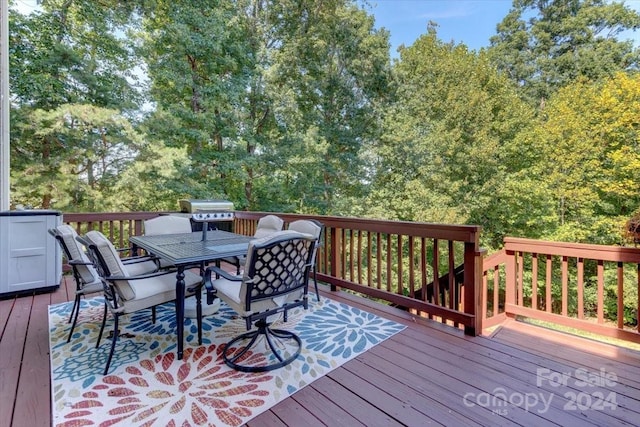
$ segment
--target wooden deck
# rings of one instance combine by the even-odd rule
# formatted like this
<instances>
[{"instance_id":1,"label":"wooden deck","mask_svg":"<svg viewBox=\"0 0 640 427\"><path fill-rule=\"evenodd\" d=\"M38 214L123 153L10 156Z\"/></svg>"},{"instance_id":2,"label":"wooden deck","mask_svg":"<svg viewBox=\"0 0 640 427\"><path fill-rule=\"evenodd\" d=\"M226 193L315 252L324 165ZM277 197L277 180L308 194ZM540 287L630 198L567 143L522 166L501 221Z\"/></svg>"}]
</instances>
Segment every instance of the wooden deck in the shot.
<instances>
[{"instance_id":1,"label":"wooden deck","mask_svg":"<svg viewBox=\"0 0 640 427\"><path fill-rule=\"evenodd\" d=\"M573 337L513 321L505 324L490 337L467 337L455 329L433 322L413 319L409 314L339 292L330 297L366 309L407 325L405 330L301 390L251 421L248 426L391 426L398 425L497 426L510 425L533 426L611 426L640 424L640 353ZM0 427L34 427L51 425L47 305L70 300L73 294L73 279L67 276L64 285L56 292L0 301Z\"/></svg>"}]
</instances>

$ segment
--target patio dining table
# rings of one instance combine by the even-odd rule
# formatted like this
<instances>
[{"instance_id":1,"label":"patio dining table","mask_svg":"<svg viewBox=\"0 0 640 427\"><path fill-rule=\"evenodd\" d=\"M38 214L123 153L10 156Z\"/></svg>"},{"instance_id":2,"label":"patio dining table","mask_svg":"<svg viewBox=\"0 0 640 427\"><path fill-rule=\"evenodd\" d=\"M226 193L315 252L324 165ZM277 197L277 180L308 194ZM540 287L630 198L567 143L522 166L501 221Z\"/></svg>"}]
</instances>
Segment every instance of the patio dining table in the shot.
<instances>
[{"instance_id":1,"label":"patio dining table","mask_svg":"<svg viewBox=\"0 0 640 427\"><path fill-rule=\"evenodd\" d=\"M191 266L230 257L246 255L249 243L252 237L219 230L213 230L206 232L200 232L144 236L130 236L130 241L133 246L144 250L166 260L177 267L176 280L176 300L177 358L182 360L184 343L184 312L185 292L184 271Z\"/></svg>"}]
</instances>

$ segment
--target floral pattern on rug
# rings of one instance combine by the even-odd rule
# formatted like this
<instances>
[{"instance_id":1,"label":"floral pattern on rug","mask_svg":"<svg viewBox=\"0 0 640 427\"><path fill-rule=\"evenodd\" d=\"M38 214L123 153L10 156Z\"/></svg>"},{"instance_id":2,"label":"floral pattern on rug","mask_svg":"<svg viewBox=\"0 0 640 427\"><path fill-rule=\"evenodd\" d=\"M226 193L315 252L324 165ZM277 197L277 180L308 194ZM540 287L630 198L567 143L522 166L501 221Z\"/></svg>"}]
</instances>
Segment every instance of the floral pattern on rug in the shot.
<instances>
[{"instance_id":1,"label":"floral pattern on rug","mask_svg":"<svg viewBox=\"0 0 640 427\"><path fill-rule=\"evenodd\" d=\"M55 426L65 427L88 425L157 426L239 426L354 357L402 330L404 326L364 311L324 298L318 303L311 294L308 310L298 309L291 311L287 322L275 322L274 327L295 330L303 342L302 353L293 363L275 371L260 373L244 373L226 367L220 354L225 343L238 334L246 331L245 322L223 303L217 313L203 319L203 345L197 345L197 328L195 319L185 319L185 348L183 360L176 360L174 304L170 303L158 307L156 324L151 323L149 310L121 318L121 333L108 376L102 375L111 340L107 335L114 325L108 320L100 347L94 348L102 319L103 301L98 297L82 301L79 320L70 343L66 343L69 326L67 322L72 303L65 303L49 307L53 412ZM262 354L249 354L250 358L263 358Z\"/></svg>"}]
</instances>

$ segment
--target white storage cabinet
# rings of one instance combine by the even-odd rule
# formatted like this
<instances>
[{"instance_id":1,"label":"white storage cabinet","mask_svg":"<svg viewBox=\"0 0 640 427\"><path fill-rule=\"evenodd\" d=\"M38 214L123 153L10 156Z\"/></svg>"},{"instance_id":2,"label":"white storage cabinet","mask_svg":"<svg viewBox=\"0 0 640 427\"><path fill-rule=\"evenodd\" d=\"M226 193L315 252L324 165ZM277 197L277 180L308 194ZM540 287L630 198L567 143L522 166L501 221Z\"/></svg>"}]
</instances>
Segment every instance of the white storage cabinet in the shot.
<instances>
[{"instance_id":1,"label":"white storage cabinet","mask_svg":"<svg viewBox=\"0 0 640 427\"><path fill-rule=\"evenodd\" d=\"M10 297L18 294L49 291L53 290L60 285L62 274L62 266L61 251L57 242L48 232L48 228L53 228L61 223L62 217L60 212L48 210L16 210L14 211L0 211L0 298Z\"/></svg>"}]
</instances>

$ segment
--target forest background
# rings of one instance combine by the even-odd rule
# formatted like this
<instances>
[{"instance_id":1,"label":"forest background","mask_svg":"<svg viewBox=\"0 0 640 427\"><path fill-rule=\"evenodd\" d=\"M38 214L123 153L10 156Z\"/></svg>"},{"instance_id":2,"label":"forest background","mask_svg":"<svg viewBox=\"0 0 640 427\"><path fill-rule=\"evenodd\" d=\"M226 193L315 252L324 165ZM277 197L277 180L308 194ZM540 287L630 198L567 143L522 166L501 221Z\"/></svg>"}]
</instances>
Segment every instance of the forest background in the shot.
<instances>
[{"instance_id":1,"label":"forest background","mask_svg":"<svg viewBox=\"0 0 640 427\"><path fill-rule=\"evenodd\" d=\"M515 0L486 48L476 50L439 39L435 22L410 46L400 46L396 60L389 56L389 32L375 28L373 14L361 0L41 0L41 11L21 16L10 0L11 204L73 212L176 210L178 198L228 198L238 209L483 225L482 246L500 248L504 236L609 244L627 244L628 223L640 209L640 51L621 34L640 28L640 15L622 3L603 0Z\"/></svg>"}]
</instances>

